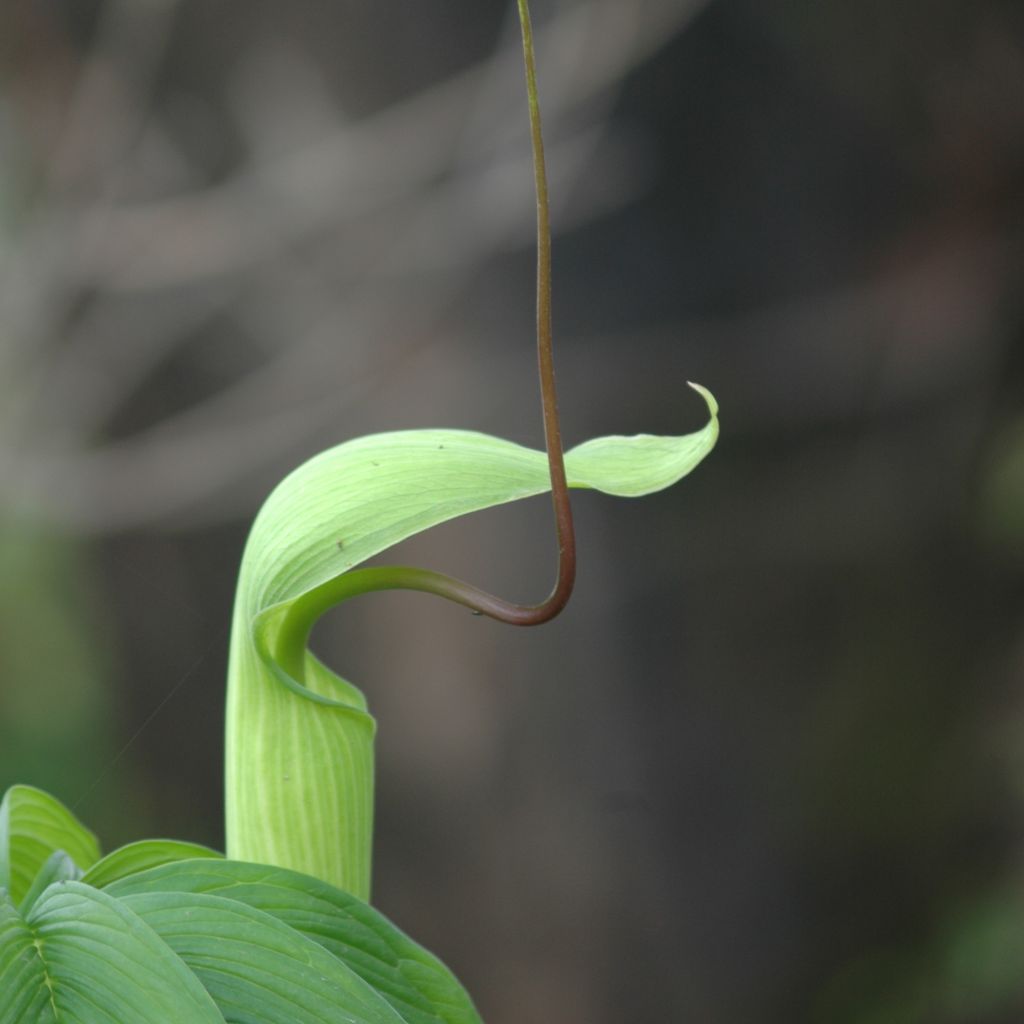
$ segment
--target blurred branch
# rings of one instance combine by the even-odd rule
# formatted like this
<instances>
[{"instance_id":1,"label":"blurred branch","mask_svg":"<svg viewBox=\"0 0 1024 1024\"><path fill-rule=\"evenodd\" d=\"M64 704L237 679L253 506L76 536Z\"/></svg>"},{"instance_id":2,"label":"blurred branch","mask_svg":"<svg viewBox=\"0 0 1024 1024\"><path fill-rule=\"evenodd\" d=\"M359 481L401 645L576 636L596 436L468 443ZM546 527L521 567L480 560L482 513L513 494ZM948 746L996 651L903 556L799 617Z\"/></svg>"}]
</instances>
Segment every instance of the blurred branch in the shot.
<instances>
[{"instance_id":1,"label":"blurred branch","mask_svg":"<svg viewBox=\"0 0 1024 1024\"><path fill-rule=\"evenodd\" d=\"M521 107L521 68L514 38L491 57L455 77L352 125L339 123L333 135L292 154L243 168L225 184L175 198L112 211L99 245L88 254L82 273L113 289L149 288L244 269L308 238L333 235L393 210L404 219L432 181L459 171L469 179L521 177L504 172L510 161L517 169L528 161L525 118L508 116ZM624 74L672 37L708 0L660 0L635 6L616 0L590 0L571 7L538 30L538 52L545 68L544 99L554 169L565 162L565 124L585 106L619 84ZM511 206L500 219L531 224L532 202L528 179L513 197L488 193L490 207ZM479 130L471 147L459 146L469 117ZM464 180L455 180L452 191L472 197L480 193Z\"/></svg>"},{"instance_id":2,"label":"blurred branch","mask_svg":"<svg viewBox=\"0 0 1024 1024\"><path fill-rule=\"evenodd\" d=\"M171 198L135 201L124 196L153 188L166 175L137 163L142 141L160 138L164 157L181 166L149 100L176 3L108 1L46 177L48 192L2 257L17 287L0 296L3 318L22 356L7 352L9 377L23 382L8 407L0 460L3 489L75 529L104 530L162 517L201 503L309 436L342 402L333 381L344 378L346 395L365 392L430 333L422 328L458 293L489 254L529 243L533 215L526 120L508 115L521 107L518 43L509 35L490 59L353 125L338 115L324 138L274 159L274 145L250 138L251 158L219 185L204 185ZM590 0L570 5L537 31L555 192L573 199L559 214L560 227L592 218L628 197L634 176L627 147L608 132L606 113L621 77L682 28L706 0ZM93 447L113 415L137 388L213 316L228 317L268 357L227 388L129 439ZM394 344L412 322L419 326L410 344ZM242 112L250 132L267 121ZM405 313L396 317L394 295L403 290ZM336 339L346 338L342 375ZM593 182L596 161L607 171Z\"/></svg>"}]
</instances>

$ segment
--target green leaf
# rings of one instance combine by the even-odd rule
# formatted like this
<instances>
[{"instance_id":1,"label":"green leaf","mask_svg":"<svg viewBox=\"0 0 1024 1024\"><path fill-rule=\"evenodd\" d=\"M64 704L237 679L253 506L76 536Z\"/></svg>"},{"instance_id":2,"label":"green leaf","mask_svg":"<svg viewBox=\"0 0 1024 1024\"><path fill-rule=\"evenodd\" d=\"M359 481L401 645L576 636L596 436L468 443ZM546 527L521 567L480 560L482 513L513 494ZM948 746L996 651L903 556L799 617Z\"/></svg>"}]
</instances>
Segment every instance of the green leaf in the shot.
<instances>
[{"instance_id":1,"label":"green leaf","mask_svg":"<svg viewBox=\"0 0 1024 1024\"><path fill-rule=\"evenodd\" d=\"M650 435L602 437L582 443L566 454L565 459L571 486L592 488L618 497L641 497L667 488L688 474L709 454L717 440L719 430L717 402L709 390L691 382L691 387L705 399L711 418L701 431L680 437L663 437Z\"/></svg>"},{"instance_id":2,"label":"green leaf","mask_svg":"<svg viewBox=\"0 0 1024 1024\"><path fill-rule=\"evenodd\" d=\"M64 881L76 881L81 879L82 871L68 855L62 850L58 850L51 855L37 873L27 893L21 902L19 910L22 915L27 914L43 892L53 884Z\"/></svg>"},{"instance_id":3,"label":"green leaf","mask_svg":"<svg viewBox=\"0 0 1024 1024\"><path fill-rule=\"evenodd\" d=\"M105 888L120 879L165 864L183 860L202 858L222 858L223 854L202 845L177 840L144 840L123 846L107 855L92 866L83 876L82 881L96 888Z\"/></svg>"},{"instance_id":4,"label":"green leaf","mask_svg":"<svg viewBox=\"0 0 1024 1024\"><path fill-rule=\"evenodd\" d=\"M228 1020L257 1024L406 1024L387 1002L349 968L317 944L267 914L230 899L204 894L163 892L122 897L122 903L143 918L193 971Z\"/></svg>"},{"instance_id":5,"label":"green leaf","mask_svg":"<svg viewBox=\"0 0 1024 1024\"><path fill-rule=\"evenodd\" d=\"M6 899L0 901L0 1024L190 1024L224 1024L224 1019L198 980L158 936L130 910L108 895L77 882L63 882L50 887L23 919Z\"/></svg>"},{"instance_id":6,"label":"green leaf","mask_svg":"<svg viewBox=\"0 0 1024 1024\"><path fill-rule=\"evenodd\" d=\"M0 1024L54 1024L54 1018L43 960L35 954L34 936L24 920L7 897L4 890L0 890L0 991L3 997L0 1001Z\"/></svg>"},{"instance_id":7,"label":"green leaf","mask_svg":"<svg viewBox=\"0 0 1024 1024\"><path fill-rule=\"evenodd\" d=\"M278 647L286 614L301 601L316 605L318 594L360 563L413 534L464 514L548 491L549 481L546 454L483 434L452 430L423 430L362 437L322 453L292 472L271 495L256 519L244 555L235 605L228 684L226 784L228 857L289 867L324 879L365 899L369 896L372 823L374 724L361 693L306 652L301 673L290 674L282 665ZM684 437L614 437L588 442L565 454L569 485L623 495L641 495L667 486L689 473L712 450L718 435L717 404L708 391L695 386L707 403L711 419L701 431ZM360 593L366 578L352 572L348 597Z\"/></svg>"},{"instance_id":8,"label":"green leaf","mask_svg":"<svg viewBox=\"0 0 1024 1024\"><path fill-rule=\"evenodd\" d=\"M12 903L19 904L25 896L38 872L54 852L61 850L68 854L79 868L86 870L99 859L100 851L96 837L57 799L33 787L17 785L8 789L0 805L0 889L8 889Z\"/></svg>"},{"instance_id":9,"label":"green leaf","mask_svg":"<svg viewBox=\"0 0 1024 1024\"><path fill-rule=\"evenodd\" d=\"M400 931L376 910L349 894L316 879L284 869L241 862L205 860L170 864L115 882L107 891L120 898L149 893L184 892L223 896L265 912L324 947L380 993L410 1024L480 1024L480 1019L467 993L444 964Z\"/></svg>"}]
</instances>

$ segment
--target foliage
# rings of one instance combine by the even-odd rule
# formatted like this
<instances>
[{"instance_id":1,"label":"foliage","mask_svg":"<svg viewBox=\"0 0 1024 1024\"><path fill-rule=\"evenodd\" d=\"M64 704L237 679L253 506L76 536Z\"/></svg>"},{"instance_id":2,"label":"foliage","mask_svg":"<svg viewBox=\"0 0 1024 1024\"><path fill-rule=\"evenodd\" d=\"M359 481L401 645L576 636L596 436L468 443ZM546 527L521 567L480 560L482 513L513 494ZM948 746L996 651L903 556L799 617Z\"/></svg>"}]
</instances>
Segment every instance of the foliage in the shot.
<instances>
[{"instance_id":1,"label":"foliage","mask_svg":"<svg viewBox=\"0 0 1024 1024\"><path fill-rule=\"evenodd\" d=\"M101 859L97 838L53 797L29 786L12 786L0 806L0 1024L130 1024L234 1021L267 1024L473 1024L480 1021L469 997L447 969L369 906L373 815L373 721L361 692L320 663L306 647L312 625L328 607L372 590L403 588L433 593L503 621L526 626L545 622L565 607L575 579L575 547L569 486L635 497L667 487L694 469L718 440L717 404L709 392L695 384L711 414L705 428L686 437L604 437L562 453L551 353L550 227L530 24L525 0L520 1L538 208L538 347L546 453L466 430L421 430L364 437L324 452L296 470L273 492L254 524L241 567L233 625L228 686L226 787L228 858L193 844L161 839L129 845ZM558 576L550 597L536 606L518 606L430 570L401 567L355 567L401 540L451 518L547 491L552 493L559 546Z\"/></svg>"},{"instance_id":2,"label":"foliage","mask_svg":"<svg viewBox=\"0 0 1024 1024\"><path fill-rule=\"evenodd\" d=\"M0 1024L31 1024L60 1021L194 1024L229 1019L303 1024L341 1019L376 1024L471 1024L479 1019L467 995L445 967L362 901L315 879L278 868L225 861L217 853L189 844L158 840L130 845L100 859L96 838L57 801L39 790L19 785L9 790L0 809Z\"/></svg>"},{"instance_id":3,"label":"foliage","mask_svg":"<svg viewBox=\"0 0 1024 1024\"><path fill-rule=\"evenodd\" d=\"M39 1024L58 1020L130 1022L248 1020L294 1022L336 1021L339 1010L359 1024L471 1024L479 1019L468 996L447 969L363 901L369 895L374 723L358 690L319 663L303 646L302 676L292 676L280 643L289 611L336 601L388 583L394 569L351 571L353 566L415 532L464 513L544 491L548 485L544 455L485 435L454 431L416 431L359 439L326 452L287 477L258 516L241 571L233 642L228 768L230 861L193 844L168 841L137 842L100 859L96 838L52 796L22 785L7 791L0 813L0 1024ZM717 435L716 404L701 388L712 416L702 431L680 438L605 438L582 445L565 456L570 484L630 496L661 488L689 472L711 450Z\"/></svg>"}]
</instances>

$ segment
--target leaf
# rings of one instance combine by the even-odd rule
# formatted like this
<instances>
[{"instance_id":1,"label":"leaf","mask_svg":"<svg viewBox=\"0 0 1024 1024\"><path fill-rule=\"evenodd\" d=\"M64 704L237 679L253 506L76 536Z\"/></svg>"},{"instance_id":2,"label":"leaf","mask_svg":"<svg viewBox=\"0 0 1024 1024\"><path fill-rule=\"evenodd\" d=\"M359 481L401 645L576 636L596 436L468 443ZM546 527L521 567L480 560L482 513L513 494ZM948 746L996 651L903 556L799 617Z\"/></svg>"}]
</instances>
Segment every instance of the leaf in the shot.
<instances>
[{"instance_id":1,"label":"leaf","mask_svg":"<svg viewBox=\"0 0 1024 1024\"><path fill-rule=\"evenodd\" d=\"M692 471L714 446L718 433L718 405L713 395L701 385L690 383L691 387L705 399L712 418L702 431L681 437L664 437L641 435L632 437L608 436L582 443L566 454L566 464L572 486L586 486L614 496L627 497L641 497L667 488Z\"/></svg>"},{"instance_id":2,"label":"leaf","mask_svg":"<svg viewBox=\"0 0 1024 1024\"><path fill-rule=\"evenodd\" d=\"M387 1002L349 968L317 944L267 914L230 899L205 894L160 892L122 897L122 902L150 925L193 972L213 998L226 1020L257 1024L406 1024Z\"/></svg>"},{"instance_id":3,"label":"leaf","mask_svg":"<svg viewBox=\"0 0 1024 1024\"><path fill-rule=\"evenodd\" d=\"M34 953L34 936L26 923L2 890L0 890L0 992L4 996L0 1003L0 1024L53 1024L54 1019L43 961Z\"/></svg>"},{"instance_id":4,"label":"leaf","mask_svg":"<svg viewBox=\"0 0 1024 1024\"><path fill-rule=\"evenodd\" d=\"M263 911L324 947L373 987L401 1014L407 1024L480 1024L480 1019L467 993L443 963L405 935L372 907L343 891L311 877L284 869L233 861L179 861L113 883L107 891L120 898L159 892L188 892L223 896Z\"/></svg>"},{"instance_id":5,"label":"leaf","mask_svg":"<svg viewBox=\"0 0 1024 1024\"><path fill-rule=\"evenodd\" d=\"M255 521L244 555L235 605L228 684L226 785L228 857L275 864L320 877L363 898L369 897L372 818L372 745L375 726L360 692L305 652L294 672L286 671L278 650L287 613L301 601L316 605L319 595L357 565L407 537L457 516L548 491L549 483L546 455L488 435L456 430L425 430L375 435L354 440L316 456L288 476L270 496ZM682 437L613 437L588 442L565 454L569 485L623 495L641 495L667 486L689 473L712 450L718 434L717 405L708 391L695 386L707 403L711 419L700 432ZM352 572L348 597L362 592L366 577Z\"/></svg>"},{"instance_id":6,"label":"leaf","mask_svg":"<svg viewBox=\"0 0 1024 1024\"><path fill-rule=\"evenodd\" d=\"M19 910L22 915L27 914L43 892L53 884L64 881L76 881L81 879L82 871L63 850L58 850L51 855L37 873L27 893L21 902Z\"/></svg>"},{"instance_id":7,"label":"leaf","mask_svg":"<svg viewBox=\"0 0 1024 1024\"><path fill-rule=\"evenodd\" d=\"M115 898L77 882L63 882L50 887L23 919L8 901L0 898L0 1024L198 1024L224 1024L224 1019L198 980L153 930Z\"/></svg>"},{"instance_id":8,"label":"leaf","mask_svg":"<svg viewBox=\"0 0 1024 1024\"><path fill-rule=\"evenodd\" d=\"M59 800L31 786L17 785L8 789L0 805L0 889L8 889L12 903L19 904L27 893L35 876L54 852L62 850L84 871L99 859L100 851L97 839Z\"/></svg>"},{"instance_id":9,"label":"leaf","mask_svg":"<svg viewBox=\"0 0 1024 1024\"><path fill-rule=\"evenodd\" d=\"M222 858L223 854L201 845L177 840L144 840L120 847L97 862L83 876L82 881L96 888L105 888L119 879L165 864L188 859L207 858Z\"/></svg>"}]
</instances>

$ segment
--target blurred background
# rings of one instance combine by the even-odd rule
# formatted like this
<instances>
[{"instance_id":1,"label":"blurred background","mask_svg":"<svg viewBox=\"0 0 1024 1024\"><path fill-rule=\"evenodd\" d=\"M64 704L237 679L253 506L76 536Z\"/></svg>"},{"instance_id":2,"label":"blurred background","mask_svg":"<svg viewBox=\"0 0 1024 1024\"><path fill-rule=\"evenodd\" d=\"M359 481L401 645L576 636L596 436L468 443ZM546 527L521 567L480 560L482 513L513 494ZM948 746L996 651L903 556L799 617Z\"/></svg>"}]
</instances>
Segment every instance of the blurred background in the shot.
<instances>
[{"instance_id":1,"label":"blurred background","mask_svg":"<svg viewBox=\"0 0 1024 1024\"><path fill-rule=\"evenodd\" d=\"M688 432L705 418L687 378L711 387L724 409L720 447L690 479L641 503L579 495L580 577L575 601L553 625L517 632L417 595L372 595L325 619L314 638L319 655L366 691L380 723L376 903L457 970L489 1023L1018 1024L1024 1017L1024 12L1019 0L534 0L554 204L557 357L567 444L601 433ZM158 833L222 845L221 765L227 626L245 532L263 498L287 470L324 447L366 432L452 425L542 444L532 353L533 211L518 32L511 0L370 3L250 0L4 0L0 5L0 789L17 780L51 789L113 845ZM555 563L549 505L541 499L452 523L404 545L393 557L459 573L514 599L539 600Z\"/></svg>"}]
</instances>

